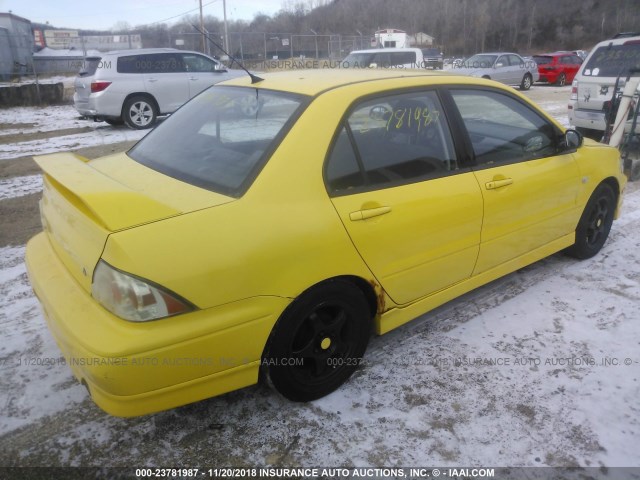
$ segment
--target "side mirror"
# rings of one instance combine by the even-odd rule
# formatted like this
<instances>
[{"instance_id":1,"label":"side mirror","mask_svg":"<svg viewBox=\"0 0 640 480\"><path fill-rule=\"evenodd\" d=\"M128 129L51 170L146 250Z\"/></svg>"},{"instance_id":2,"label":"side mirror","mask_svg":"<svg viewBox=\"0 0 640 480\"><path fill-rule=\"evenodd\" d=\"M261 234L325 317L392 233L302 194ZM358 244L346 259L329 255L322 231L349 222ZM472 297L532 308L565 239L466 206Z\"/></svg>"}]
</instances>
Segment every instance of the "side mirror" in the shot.
<instances>
[{"instance_id":1,"label":"side mirror","mask_svg":"<svg viewBox=\"0 0 640 480\"><path fill-rule=\"evenodd\" d=\"M391 113L389 109L382 105L378 105L371 108L369 112L369 117L374 120L388 120Z\"/></svg>"},{"instance_id":2,"label":"side mirror","mask_svg":"<svg viewBox=\"0 0 640 480\"><path fill-rule=\"evenodd\" d=\"M505 65L501 62L499 62L495 64L495 68L500 68L504 66Z\"/></svg>"},{"instance_id":3,"label":"side mirror","mask_svg":"<svg viewBox=\"0 0 640 480\"><path fill-rule=\"evenodd\" d=\"M573 129L570 129L565 132L564 137L564 143L567 149L572 150L579 148L583 143L583 137L578 131Z\"/></svg>"}]
</instances>

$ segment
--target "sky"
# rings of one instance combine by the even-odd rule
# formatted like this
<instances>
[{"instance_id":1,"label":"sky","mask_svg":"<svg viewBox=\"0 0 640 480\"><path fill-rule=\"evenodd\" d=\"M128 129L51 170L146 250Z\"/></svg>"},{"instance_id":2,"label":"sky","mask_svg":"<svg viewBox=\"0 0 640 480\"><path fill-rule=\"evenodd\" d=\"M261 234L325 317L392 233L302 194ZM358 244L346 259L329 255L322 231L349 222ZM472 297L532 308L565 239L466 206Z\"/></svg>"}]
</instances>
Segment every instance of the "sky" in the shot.
<instances>
[{"instance_id":1,"label":"sky","mask_svg":"<svg viewBox=\"0 0 640 480\"><path fill-rule=\"evenodd\" d=\"M106 2L95 2L87 0L0 0L0 12L11 12L35 22L42 23L48 22L55 27L66 27L76 29L109 29L119 22L127 22L132 26L164 21L169 24L178 21L183 14L191 10L190 14L199 14L199 0L110 0ZM283 0L226 0L227 20L251 20L258 12L272 15L281 9ZM223 18L223 0L202 0L204 14Z\"/></svg>"}]
</instances>

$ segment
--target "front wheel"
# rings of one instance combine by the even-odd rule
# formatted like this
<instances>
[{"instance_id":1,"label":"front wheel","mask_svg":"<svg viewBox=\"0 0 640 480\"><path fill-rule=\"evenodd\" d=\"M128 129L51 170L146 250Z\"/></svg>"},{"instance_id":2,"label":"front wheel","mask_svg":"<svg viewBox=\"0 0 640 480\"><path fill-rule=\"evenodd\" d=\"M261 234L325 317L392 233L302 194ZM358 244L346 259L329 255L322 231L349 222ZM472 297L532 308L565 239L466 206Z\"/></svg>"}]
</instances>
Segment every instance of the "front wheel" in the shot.
<instances>
[{"instance_id":1,"label":"front wheel","mask_svg":"<svg viewBox=\"0 0 640 480\"><path fill-rule=\"evenodd\" d=\"M576 239L574 244L565 251L570 255L579 259L586 259L595 256L601 249L607 239L612 225L616 204L616 196L612 187L607 184L600 184L590 198L580 219L576 229Z\"/></svg>"},{"instance_id":2,"label":"front wheel","mask_svg":"<svg viewBox=\"0 0 640 480\"><path fill-rule=\"evenodd\" d=\"M521 90L529 90L532 85L533 82L531 74L527 73L526 73L523 78L520 87Z\"/></svg>"},{"instance_id":3,"label":"front wheel","mask_svg":"<svg viewBox=\"0 0 640 480\"><path fill-rule=\"evenodd\" d=\"M129 99L125 104L123 110L123 118L125 122L130 128L137 129L147 129L152 127L155 123L157 119L157 112L154 102L145 96L136 96Z\"/></svg>"},{"instance_id":4,"label":"front wheel","mask_svg":"<svg viewBox=\"0 0 640 480\"><path fill-rule=\"evenodd\" d=\"M336 390L351 376L361 362L371 334L372 316L368 303L362 291L351 283L343 280L332 280L318 286L300 296L284 312L272 331L262 362L271 383L280 394L292 401L311 401L322 397Z\"/></svg>"}]
</instances>

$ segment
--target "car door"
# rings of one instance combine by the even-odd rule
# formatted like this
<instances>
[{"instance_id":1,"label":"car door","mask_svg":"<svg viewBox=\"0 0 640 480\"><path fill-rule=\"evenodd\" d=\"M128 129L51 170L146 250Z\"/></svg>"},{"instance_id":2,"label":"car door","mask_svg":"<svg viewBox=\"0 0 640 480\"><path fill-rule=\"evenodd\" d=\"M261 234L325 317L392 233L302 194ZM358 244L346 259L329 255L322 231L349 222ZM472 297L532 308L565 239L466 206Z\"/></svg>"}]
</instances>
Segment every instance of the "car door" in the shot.
<instances>
[{"instance_id":1,"label":"car door","mask_svg":"<svg viewBox=\"0 0 640 480\"><path fill-rule=\"evenodd\" d=\"M343 122L325 166L325 179L332 202L356 248L384 289L397 304L405 304L468 278L473 270L478 255L482 217L482 195L471 169L460 165L448 125L437 94L433 90L413 93L390 95L365 101L354 107Z\"/></svg>"},{"instance_id":2,"label":"car door","mask_svg":"<svg viewBox=\"0 0 640 480\"><path fill-rule=\"evenodd\" d=\"M475 159L474 172L484 199L484 216L479 257L473 274L483 272L549 243L574 231L576 202L580 181L579 171L572 152L563 153L560 144L561 132L550 122L521 100L505 92L463 88L450 90L467 131Z\"/></svg>"},{"instance_id":3,"label":"car door","mask_svg":"<svg viewBox=\"0 0 640 480\"><path fill-rule=\"evenodd\" d=\"M509 84L512 80L513 76L507 55L500 55L497 59L494 65L494 71L490 78L498 81Z\"/></svg>"},{"instance_id":4,"label":"car door","mask_svg":"<svg viewBox=\"0 0 640 480\"><path fill-rule=\"evenodd\" d=\"M509 84L514 85L520 85L527 70L526 65L524 59L517 55L512 54L508 55L510 67L509 66L510 75L509 80Z\"/></svg>"},{"instance_id":5,"label":"car door","mask_svg":"<svg viewBox=\"0 0 640 480\"><path fill-rule=\"evenodd\" d=\"M139 55L140 68L144 75L143 77L146 90L149 93L156 99L161 113L171 113L185 103L189 98L189 91L186 75L181 57L176 53L165 52L159 53Z\"/></svg>"},{"instance_id":6,"label":"car door","mask_svg":"<svg viewBox=\"0 0 640 480\"><path fill-rule=\"evenodd\" d=\"M212 59L200 54L190 52L181 54L187 73L189 92L189 98L193 97L212 85L221 81L231 78L223 67Z\"/></svg>"}]
</instances>

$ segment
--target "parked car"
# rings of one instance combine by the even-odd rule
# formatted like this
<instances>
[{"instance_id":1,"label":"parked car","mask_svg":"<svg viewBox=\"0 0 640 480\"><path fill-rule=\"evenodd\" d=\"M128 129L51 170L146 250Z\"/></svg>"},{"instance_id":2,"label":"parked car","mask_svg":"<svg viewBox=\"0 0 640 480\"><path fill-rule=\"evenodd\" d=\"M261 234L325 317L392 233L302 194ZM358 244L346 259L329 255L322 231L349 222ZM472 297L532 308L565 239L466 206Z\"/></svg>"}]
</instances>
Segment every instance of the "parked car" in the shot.
<instances>
[{"instance_id":1,"label":"parked car","mask_svg":"<svg viewBox=\"0 0 640 480\"><path fill-rule=\"evenodd\" d=\"M242 77L211 87L171 115L129 151L90 161L70 152L36 157L45 174L41 214L44 230L27 244L26 261L31 283L43 308L51 331L73 371L99 406L113 415L139 415L178 406L247 386L265 377L284 396L297 402L317 399L337 389L360 365L372 331L381 335L462 294L565 248L577 258L591 258L602 248L620 205L626 183L617 149L589 141L563 127L524 96L497 82L451 74L409 71L351 69L268 73L258 83ZM262 109L249 119L234 108L245 97L261 99Z\"/></svg>"},{"instance_id":2,"label":"parked car","mask_svg":"<svg viewBox=\"0 0 640 480\"><path fill-rule=\"evenodd\" d=\"M245 74L244 72L229 70L216 60L198 52L184 51L169 48L115 51L109 52L99 57L88 57L75 80L74 106L81 115L99 121L105 121L111 124L126 124L133 129L145 129L154 126L158 116L172 113L188 100L215 83Z\"/></svg>"},{"instance_id":3,"label":"parked car","mask_svg":"<svg viewBox=\"0 0 640 480\"><path fill-rule=\"evenodd\" d=\"M620 76L622 85L632 68L638 68L640 64L640 35L625 33L599 43L594 47L574 78L568 107L569 121L579 131L584 135L597 140L602 137L607 125L606 106L613 98L617 80ZM628 132L631 128L631 118L625 127ZM640 123L637 130L640 132Z\"/></svg>"},{"instance_id":4,"label":"parked car","mask_svg":"<svg viewBox=\"0 0 640 480\"><path fill-rule=\"evenodd\" d=\"M341 68L394 68L421 69L426 68L427 64L423 56L422 50L415 48L379 48L353 51L342 61Z\"/></svg>"},{"instance_id":5,"label":"parked car","mask_svg":"<svg viewBox=\"0 0 640 480\"><path fill-rule=\"evenodd\" d=\"M438 48L429 47L431 48L423 48L422 50L423 58L425 63L425 67L442 70L444 66L444 59L443 52Z\"/></svg>"},{"instance_id":6,"label":"parked car","mask_svg":"<svg viewBox=\"0 0 640 480\"><path fill-rule=\"evenodd\" d=\"M567 82L571 83L580 67L583 62L579 56L571 53L556 52L547 54L535 55L533 58L538 67L539 81L555 84L563 87Z\"/></svg>"},{"instance_id":7,"label":"parked car","mask_svg":"<svg viewBox=\"0 0 640 480\"><path fill-rule=\"evenodd\" d=\"M499 53L487 53L477 54L467 59L458 67L454 67L457 73L494 80L510 85L514 85L518 86L523 90L528 90L534 82L538 81L539 77L537 66L535 62L531 60L527 61L518 54L498 52Z\"/></svg>"}]
</instances>

